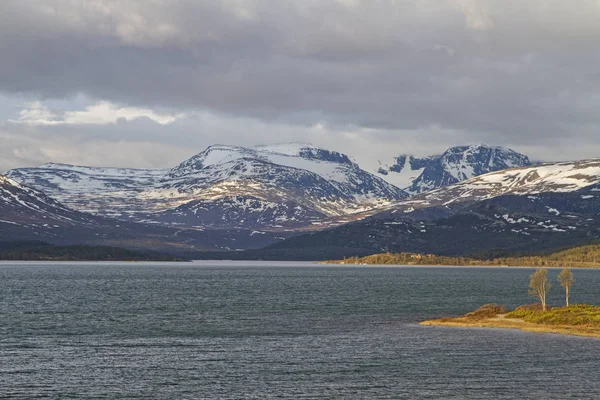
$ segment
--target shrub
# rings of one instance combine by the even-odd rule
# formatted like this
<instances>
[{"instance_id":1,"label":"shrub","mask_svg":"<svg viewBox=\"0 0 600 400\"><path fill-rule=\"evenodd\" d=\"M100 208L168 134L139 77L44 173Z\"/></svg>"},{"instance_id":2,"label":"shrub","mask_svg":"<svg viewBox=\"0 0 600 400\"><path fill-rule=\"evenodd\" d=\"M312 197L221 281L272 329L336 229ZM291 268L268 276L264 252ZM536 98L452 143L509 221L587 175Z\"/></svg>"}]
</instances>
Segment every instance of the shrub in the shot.
<instances>
[{"instance_id":1,"label":"shrub","mask_svg":"<svg viewBox=\"0 0 600 400\"><path fill-rule=\"evenodd\" d=\"M499 314L502 314L506 312L505 306L496 304L485 304L476 310L465 315L466 318L477 319L483 319L493 317Z\"/></svg>"},{"instance_id":2,"label":"shrub","mask_svg":"<svg viewBox=\"0 0 600 400\"><path fill-rule=\"evenodd\" d=\"M600 326L600 307L588 305L575 305L568 307L554 308L545 312L540 311L540 307L530 305L519 307L512 312L507 314L507 318L521 318L526 322L549 325L559 325L580 326L584 325L593 326Z\"/></svg>"}]
</instances>

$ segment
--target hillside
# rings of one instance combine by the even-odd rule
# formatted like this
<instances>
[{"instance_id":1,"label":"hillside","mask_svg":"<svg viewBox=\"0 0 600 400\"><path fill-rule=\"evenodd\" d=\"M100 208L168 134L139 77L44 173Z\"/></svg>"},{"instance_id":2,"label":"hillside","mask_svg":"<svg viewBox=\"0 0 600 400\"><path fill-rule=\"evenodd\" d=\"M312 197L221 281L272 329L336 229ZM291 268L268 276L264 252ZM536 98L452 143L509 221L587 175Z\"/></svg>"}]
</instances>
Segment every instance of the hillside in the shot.
<instances>
[{"instance_id":1,"label":"hillside","mask_svg":"<svg viewBox=\"0 0 600 400\"><path fill-rule=\"evenodd\" d=\"M13 243L9 242L0 243L0 260L19 261L183 261L184 258L152 252L134 251L117 247L101 246L56 246L46 243L40 242L36 243L32 242L28 243L20 242Z\"/></svg>"},{"instance_id":2,"label":"hillside","mask_svg":"<svg viewBox=\"0 0 600 400\"><path fill-rule=\"evenodd\" d=\"M600 159L593 159L568 162L551 163L533 166L516 168L489 173L460 182L453 185L437 189L414 197L407 201L402 203L404 207L415 207L448 206L458 203L480 201L503 195L529 195L533 196L543 193L566 193L588 189L587 193L581 193L589 199L594 198L600 191Z\"/></svg>"},{"instance_id":3,"label":"hillside","mask_svg":"<svg viewBox=\"0 0 600 400\"><path fill-rule=\"evenodd\" d=\"M262 247L284 239L289 233L283 232L275 233L241 229L207 229L163 226L156 224L145 224L128 221L124 221L74 210L37 190L0 175L0 241L41 241L59 245L101 245L172 252L193 251L233 251Z\"/></svg>"},{"instance_id":4,"label":"hillside","mask_svg":"<svg viewBox=\"0 0 600 400\"><path fill-rule=\"evenodd\" d=\"M428 254L402 253L395 254L389 253L379 254L363 257L351 257L341 260L324 261L325 264L355 264L378 265L435 265L458 266L507 266L520 267L593 268L600 268L600 243L572 248L552 253L535 255L508 257L494 257L494 253L490 252L487 257L476 258L470 257L451 257Z\"/></svg>"},{"instance_id":5,"label":"hillside","mask_svg":"<svg viewBox=\"0 0 600 400\"><path fill-rule=\"evenodd\" d=\"M491 173L413 197L371 217L328 230L297 236L268 248L280 252L298 253L302 250L308 253L323 253L324 248L336 249L336 254L340 256L340 249L347 249L342 255L371 254L389 251L396 252L428 253L451 256L463 256L496 249L502 249L512 252L548 251L570 246L585 244L600 238L600 159L571 162L565 162L513 169Z\"/></svg>"}]
</instances>

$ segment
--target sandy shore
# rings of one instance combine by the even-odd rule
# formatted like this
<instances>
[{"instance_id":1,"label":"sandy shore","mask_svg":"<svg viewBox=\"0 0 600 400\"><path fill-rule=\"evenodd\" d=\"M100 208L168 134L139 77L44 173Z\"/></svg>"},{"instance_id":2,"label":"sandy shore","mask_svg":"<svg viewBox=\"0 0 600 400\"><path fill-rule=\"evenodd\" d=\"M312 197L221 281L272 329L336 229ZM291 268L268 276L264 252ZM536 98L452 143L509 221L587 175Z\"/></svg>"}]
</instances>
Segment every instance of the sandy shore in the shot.
<instances>
[{"instance_id":1,"label":"sandy shore","mask_svg":"<svg viewBox=\"0 0 600 400\"><path fill-rule=\"evenodd\" d=\"M547 325L536 324L527 322L521 319L509 318L505 318L505 313L491 318L475 319L462 317L452 318L445 318L420 322L421 325L430 326L463 327L482 328L492 328L515 329L534 332L552 333L579 336L592 337L600 338L600 327L579 326Z\"/></svg>"}]
</instances>

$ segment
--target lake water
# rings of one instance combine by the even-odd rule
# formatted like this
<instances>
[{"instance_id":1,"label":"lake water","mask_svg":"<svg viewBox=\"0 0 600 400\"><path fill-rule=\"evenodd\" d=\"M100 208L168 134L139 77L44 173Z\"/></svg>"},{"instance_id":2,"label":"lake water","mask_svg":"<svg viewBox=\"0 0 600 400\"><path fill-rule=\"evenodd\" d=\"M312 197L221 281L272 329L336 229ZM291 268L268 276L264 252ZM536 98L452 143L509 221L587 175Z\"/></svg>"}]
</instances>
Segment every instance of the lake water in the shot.
<instances>
[{"instance_id":1,"label":"lake water","mask_svg":"<svg viewBox=\"0 0 600 400\"><path fill-rule=\"evenodd\" d=\"M0 264L0 398L217 399L266 398L447 399L600 398L600 339L572 337L507 330L465 329L418 326L420 320L465 313L485 303L500 302L510 306L532 302L527 293L529 269L488 268L378 267L329 267L298 263L66 264L5 264ZM571 303L600 303L600 270L574 270L577 281L573 289ZM562 289L556 282L549 303L562 304ZM550 270L554 281L559 270Z\"/></svg>"}]
</instances>

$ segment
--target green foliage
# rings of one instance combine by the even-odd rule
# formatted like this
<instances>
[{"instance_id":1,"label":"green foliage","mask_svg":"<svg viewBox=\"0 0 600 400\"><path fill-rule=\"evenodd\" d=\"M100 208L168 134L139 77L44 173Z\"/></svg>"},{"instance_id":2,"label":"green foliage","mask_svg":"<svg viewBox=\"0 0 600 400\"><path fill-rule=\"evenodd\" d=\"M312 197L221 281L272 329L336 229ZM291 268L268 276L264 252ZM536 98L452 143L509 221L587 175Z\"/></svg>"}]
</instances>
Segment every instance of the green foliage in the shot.
<instances>
[{"instance_id":1,"label":"green foliage","mask_svg":"<svg viewBox=\"0 0 600 400\"><path fill-rule=\"evenodd\" d=\"M580 326L589 326L600 327L600 307L591 305L573 305L569 307L554 308L545 312L538 309L534 309L522 307L517 308L512 312L507 314L505 318L520 318L527 322L538 324L551 325Z\"/></svg>"},{"instance_id":2,"label":"green foliage","mask_svg":"<svg viewBox=\"0 0 600 400\"><path fill-rule=\"evenodd\" d=\"M573 274L569 268L566 268L562 270L558 276L558 281L560 282L561 286L565 288L569 288L572 287L572 286L575 281Z\"/></svg>"},{"instance_id":3,"label":"green foliage","mask_svg":"<svg viewBox=\"0 0 600 400\"><path fill-rule=\"evenodd\" d=\"M543 306L539 303L532 303L534 304L523 305L518 307L513 311L506 315L507 318L525 318L534 315L543 311ZM547 311L551 309L550 307L547 307Z\"/></svg>"},{"instance_id":4,"label":"green foliage","mask_svg":"<svg viewBox=\"0 0 600 400\"><path fill-rule=\"evenodd\" d=\"M569 302L570 290L572 286L575 281L573 274L569 268L566 268L562 270L558 276L558 280L563 288L565 288L565 302L567 307L569 306Z\"/></svg>"}]
</instances>

